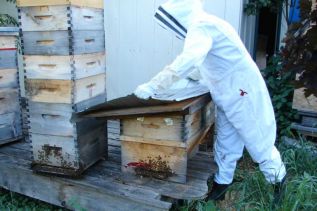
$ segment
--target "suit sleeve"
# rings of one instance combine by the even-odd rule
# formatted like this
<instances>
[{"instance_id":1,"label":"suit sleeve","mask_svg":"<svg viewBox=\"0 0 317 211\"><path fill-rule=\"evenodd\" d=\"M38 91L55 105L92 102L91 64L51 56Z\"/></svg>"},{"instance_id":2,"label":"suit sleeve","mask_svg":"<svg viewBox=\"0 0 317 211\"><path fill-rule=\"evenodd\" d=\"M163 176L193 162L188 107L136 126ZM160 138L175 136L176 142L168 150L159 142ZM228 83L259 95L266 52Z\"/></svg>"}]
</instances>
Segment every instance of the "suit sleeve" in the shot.
<instances>
[{"instance_id":1,"label":"suit sleeve","mask_svg":"<svg viewBox=\"0 0 317 211\"><path fill-rule=\"evenodd\" d=\"M194 27L191 29L189 29L185 40L184 48L182 52L173 62L169 67L176 73L178 77L183 78L187 76L191 71L194 68L198 67L202 64L208 53L211 50L213 42L212 36L208 32L208 28L201 26L199 27Z\"/></svg>"}]
</instances>

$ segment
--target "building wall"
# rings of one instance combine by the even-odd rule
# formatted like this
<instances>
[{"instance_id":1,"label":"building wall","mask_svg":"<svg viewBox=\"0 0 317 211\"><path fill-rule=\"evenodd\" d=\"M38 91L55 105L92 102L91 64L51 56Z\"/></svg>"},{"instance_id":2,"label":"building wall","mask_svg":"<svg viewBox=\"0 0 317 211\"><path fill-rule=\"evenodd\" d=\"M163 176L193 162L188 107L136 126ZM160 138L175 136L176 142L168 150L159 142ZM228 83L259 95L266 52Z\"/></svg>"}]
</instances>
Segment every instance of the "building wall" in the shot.
<instances>
[{"instance_id":1,"label":"building wall","mask_svg":"<svg viewBox=\"0 0 317 211\"><path fill-rule=\"evenodd\" d=\"M105 18L106 40L107 64L107 92L109 100L115 98L131 94L138 85L148 81L166 65L172 62L175 57L181 52L183 46L183 42L179 40L156 24L153 18L155 11L160 4L167 0L105 0ZM243 12L243 0L205 0L205 9L210 13L225 19L232 24L239 33L245 35L248 30L242 30Z\"/></svg>"},{"instance_id":2,"label":"building wall","mask_svg":"<svg viewBox=\"0 0 317 211\"><path fill-rule=\"evenodd\" d=\"M147 81L173 60L181 52L183 45L183 41L181 41L157 25L154 21L153 16L156 8L167 0L105 0L105 6L106 49L107 55L107 87L108 99L112 99L132 93L138 85ZM243 12L243 0L205 0L205 10L210 13L218 16L230 22L240 34L248 49L252 49L252 28L246 26L250 24L241 24L246 21ZM0 13L7 13L17 18L17 13L15 4L9 3L4 0L0 0Z\"/></svg>"}]
</instances>

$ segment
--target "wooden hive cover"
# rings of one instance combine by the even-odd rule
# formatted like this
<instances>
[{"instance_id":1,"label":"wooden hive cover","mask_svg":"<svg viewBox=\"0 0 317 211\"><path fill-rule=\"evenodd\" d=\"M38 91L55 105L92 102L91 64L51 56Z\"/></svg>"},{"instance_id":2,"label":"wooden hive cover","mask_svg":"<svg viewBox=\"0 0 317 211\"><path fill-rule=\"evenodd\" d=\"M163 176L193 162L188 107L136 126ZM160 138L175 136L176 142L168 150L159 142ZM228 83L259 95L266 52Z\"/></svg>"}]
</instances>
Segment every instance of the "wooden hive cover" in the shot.
<instances>
[{"instance_id":1,"label":"wooden hive cover","mask_svg":"<svg viewBox=\"0 0 317 211\"><path fill-rule=\"evenodd\" d=\"M99 105L80 113L78 113L78 117L91 117L109 119L124 119L137 116L149 116L162 115L181 114L183 115L190 114L198 110L208 103L211 99L210 94L206 94L201 96L193 98L178 102L174 101L164 101L149 99L151 100L143 100L138 98L134 95L131 95L113 100Z\"/></svg>"}]
</instances>

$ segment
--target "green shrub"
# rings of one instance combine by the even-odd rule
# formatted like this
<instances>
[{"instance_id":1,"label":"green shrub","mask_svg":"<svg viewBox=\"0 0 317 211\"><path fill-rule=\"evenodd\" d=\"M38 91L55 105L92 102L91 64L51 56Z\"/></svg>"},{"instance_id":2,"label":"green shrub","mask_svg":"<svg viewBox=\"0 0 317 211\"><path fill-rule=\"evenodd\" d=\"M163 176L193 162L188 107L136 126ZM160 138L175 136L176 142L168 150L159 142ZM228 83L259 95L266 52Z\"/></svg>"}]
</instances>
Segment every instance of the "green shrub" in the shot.
<instances>
[{"instance_id":1,"label":"green shrub","mask_svg":"<svg viewBox=\"0 0 317 211\"><path fill-rule=\"evenodd\" d=\"M281 137L285 135L289 135L291 123L297 119L296 111L292 109L292 104L294 89L294 87L291 82L292 82L295 76L293 72L283 72L283 65L281 56L275 55L270 59L266 68L261 71L263 76L265 80L270 94L272 99L272 103L274 108L277 125L277 129L279 137Z\"/></svg>"}]
</instances>

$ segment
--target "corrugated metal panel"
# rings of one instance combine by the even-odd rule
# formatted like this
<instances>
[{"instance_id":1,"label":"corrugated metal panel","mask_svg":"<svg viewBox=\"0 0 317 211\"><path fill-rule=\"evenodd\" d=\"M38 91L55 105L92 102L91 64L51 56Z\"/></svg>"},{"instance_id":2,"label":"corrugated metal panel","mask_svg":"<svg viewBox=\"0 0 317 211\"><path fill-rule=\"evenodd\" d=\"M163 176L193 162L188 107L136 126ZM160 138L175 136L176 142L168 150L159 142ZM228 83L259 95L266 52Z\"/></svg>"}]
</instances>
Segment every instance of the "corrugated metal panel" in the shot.
<instances>
[{"instance_id":1,"label":"corrugated metal panel","mask_svg":"<svg viewBox=\"0 0 317 211\"><path fill-rule=\"evenodd\" d=\"M105 0L105 17L106 39L107 63L107 89L108 99L112 99L130 94L140 84L149 80L166 65L172 62L175 57L181 52L183 46L183 42L179 40L168 32L156 24L153 18L154 13L156 9L160 4L165 2L165 0L131 0L127 1L121 0ZM243 0L207 0L205 4L206 11L225 19L229 22L239 31L241 26L243 5Z\"/></svg>"}]
</instances>

